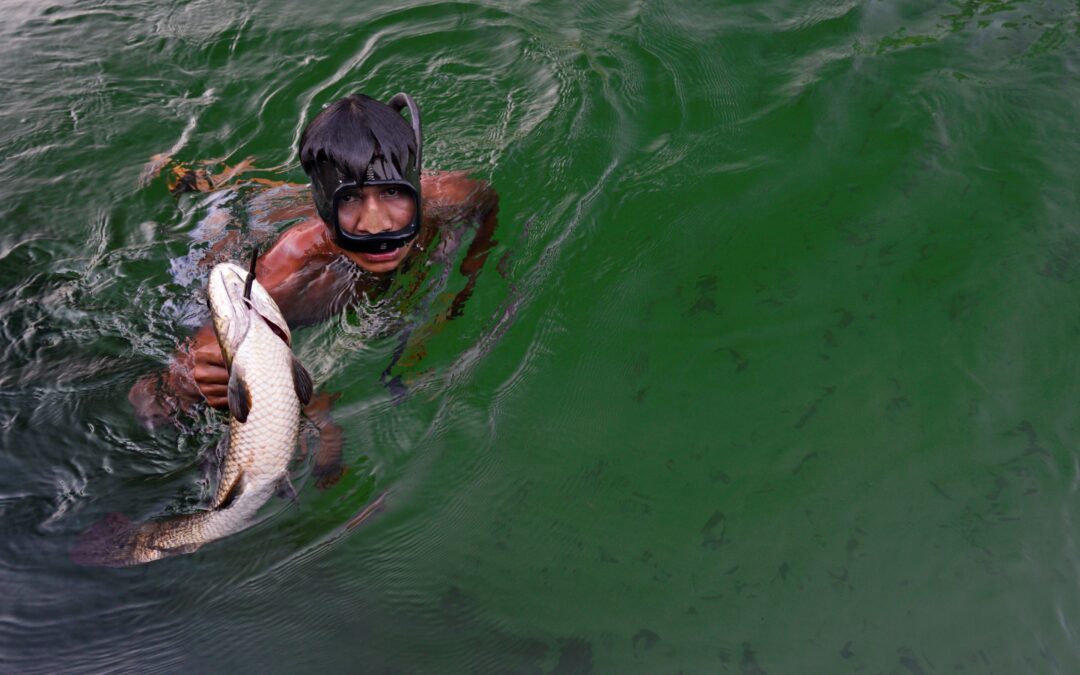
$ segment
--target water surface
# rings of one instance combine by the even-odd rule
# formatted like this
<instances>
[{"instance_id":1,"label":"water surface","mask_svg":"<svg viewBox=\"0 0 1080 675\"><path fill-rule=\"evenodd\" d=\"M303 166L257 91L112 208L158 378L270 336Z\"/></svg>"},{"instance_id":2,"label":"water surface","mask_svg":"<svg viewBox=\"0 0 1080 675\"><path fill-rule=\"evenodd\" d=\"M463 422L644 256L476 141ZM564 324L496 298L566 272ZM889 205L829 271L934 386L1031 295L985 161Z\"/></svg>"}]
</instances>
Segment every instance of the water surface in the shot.
<instances>
[{"instance_id":1,"label":"water surface","mask_svg":"<svg viewBox=\"0 0 1080 675\"><path fill-rule=\"evenodd\" d=\"M1073 524L1080 482L1076 413L1079 338L1080 6L1067 1L837 2L409 2L373 7L327 3L120 2L0 4L0 259L0 524L0 669L16 672L230 670L439 673L793 673L1076 672L1080 561ZM153 156L220 169L250 157L259 178L303 182L293 148L301 129L323 104L358 90L383 99L407 89L425 110L427 168L471 170L501 193L497 242L460 318L439 321L467 281L455 260L436 262L412 301L363 304L339 319L298 333L298 352L323 391L341 393L333 413L345 431L346 477L326 491L315 488L310 457L295 464L299 503L271 502L257 526L194 554L124 571L76 567L66 555L77 534L110 511L139 518L196 510L210 488L199 465L224 428L223 416L201 412L178 429L146 429L133 418L125 396L136 378L165 364L175 344L203 319L200 258L229 230L266 243L286 226L266 214L297 197L253 187L173 198ZM386 508L361 529L344 524L386 489ZM394 393L382 375L402 342L406 350L392 370L409 393Z\"/></svg>"}]
</instances>

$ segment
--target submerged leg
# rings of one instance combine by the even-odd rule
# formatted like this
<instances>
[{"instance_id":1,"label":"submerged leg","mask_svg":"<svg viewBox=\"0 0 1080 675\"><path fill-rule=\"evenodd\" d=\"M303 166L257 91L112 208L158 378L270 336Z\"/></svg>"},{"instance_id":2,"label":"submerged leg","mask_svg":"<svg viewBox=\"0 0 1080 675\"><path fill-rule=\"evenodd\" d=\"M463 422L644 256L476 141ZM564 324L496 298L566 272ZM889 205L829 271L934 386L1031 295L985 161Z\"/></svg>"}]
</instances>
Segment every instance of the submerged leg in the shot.
<instances>
[{"instance_id":1,"label":"submerged leg","mask_svg":"<svg viewBox=\"0 0 1080 675\"><path fill-rule=\"evenodd\" d=\"M340 393L332 394L321 393L314 396L304 411L307 416L314 424L318 430L319 436L312 474L316 481L316 487L321 490L327 489L337 483L347 470L343 463L343 430L335 423L330 415L331 404L340 397Z\"/></svg>"}]
</instances>

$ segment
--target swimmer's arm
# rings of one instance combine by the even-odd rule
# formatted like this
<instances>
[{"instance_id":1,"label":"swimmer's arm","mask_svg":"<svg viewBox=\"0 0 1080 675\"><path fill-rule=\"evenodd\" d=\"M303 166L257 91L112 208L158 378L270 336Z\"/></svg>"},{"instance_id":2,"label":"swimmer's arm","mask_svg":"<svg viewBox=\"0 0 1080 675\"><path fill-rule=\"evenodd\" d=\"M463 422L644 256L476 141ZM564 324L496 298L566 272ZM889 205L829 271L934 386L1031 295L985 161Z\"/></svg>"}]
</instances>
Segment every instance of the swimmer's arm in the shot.
<instances>
[{"instance_id":1,"label":"swimmer's arm","mask_svg":"<svg viewBox=\"0 0 1080 675\"><path fill-rule=\"evenodd\" d=\"M129 400L143 421L152 422L189 410L203 399L214 408L227 409L228 371L212 325L207 322L175 350L166 372L150 374L138 380L129 393ZM284 317L291 324L293 320L287 308L296 304L291 296L294 291L286 281L310 258L312 234L318 230L309 223L303 223L287 230L271 248L259 258L256 270L257 278L282 309Z\"/></svg>"},{"instance_id":2,"label":"swimmer's arm","mask_svg":"<svg viewBox=\"0 0 1080 675\"><path fill-rule=\"evenodd\" d=\"M492 238L497 225L499 198L497 192L486 182L467 179L463 173L439 175L444 182L438 186L439 190L436 203L442 206L457 206L469 220L479 220L480 224L459 269L467 279L465 287L455 295L448 310L434 318L433 323L418 337L414 336L411 328L400 337L400 342L380 379L396 398L401 398L408 393L400 375L395 375L394 370L404 358L407 362L412 359L406 356L411 343L422 343L431 330L443 322L461 316L466 302L469 298L490 251L498 242Z\"/></svg>"},{"instance_id":3,"label":"swimmer's arm","mask_svg":"<svg viewBox=\"0 0 1080 675\"><path fill-rule=\"evenodd\" d=\"M322 228L307 222L286 231L271 248L259 257L256 268L256 278L274 300L289 325L295 325L296 318L294 310L298 305L295 285L287 282L304 266L311 254L313 234L318 234ZM190 351L194 357L190 364L197 389L211 406L221 409L227 408L228 371L212 325L208 322L194 336ZM189 364L174 359L174 363L184 367Z\"/></svg>"},{"instance_id":4,"label":"swimmer's arm","mask_svg":"<svg viewBox=\"0 0 1080 675\"><path fill-rule=\"evenodd\" d=\"M340 397L341 393L328 393L322 392L315 395L304 409L304 414L314 425L318 432L318 448L315 454L311 475L315 478L317 488L321 490L326 489L337 483L344 474L346 469L343 460L343 430L332 418L330 411L333 403ZM305 454L309 450L306 436L301 438L301 446Z\"/></svg>"},{"instance_id":5,"label":"swimmer's arm","mask_svg":"<svg viewBox=\"0 0 1080 675\"><path fill-rule=\"evenodd\" d=\"M490 251L498 242L493 239L499 207L499 194L485 181L468 178L467 172L451 172L431 176L429 194L436 205L455 208L468 220L480 223L459 269L467 279L465 287L457 293L444 318L451 319L461 315L465 304L473 292L477 278L485 264Z\"/></svg>"},{"instance_id":6,"label":"swimmer's arm","mask_svg":"<svg viewBox=\"0 0 1080 675\"><path fill-rule=\"evenodd\" d=\"M311 260L319 255L318 250L324 228L319 220L309 220L287 229L268 250L260 254L256 269L256 278L281 308L292 304L295 289L287 282ZM286 310L282 309L285 319L291 323L293 319Z\"/></svg>"},{"instance_id":7,"label":"swimmer's arm","mask_svg":"<svg viewBox=\"0 0 1080 675\"><path fill-rule=\"evenodd\" d=\"M205 399L214 407L227 407L227 376L213 330L207 324L181 344L173 354L167 368L144 375L136 381L129 391L128 399L138 419L147 425L154 426L174 423L177 415L182 412L189 412L196 404ZM219 366L225 373L225 378L219 378L216 370ZM204 394L196 380L197 376L203 380Z\"/></svg>"},{"instance_id":8,"label":"swimmer's arm","mask_svg":"<svg viewBox=\"0 0 1080 675\"><path fill-rule=\"evenodd\" d=\"M498 223L499 196L488 184L480 184L475 191L476 218L480 224L460 266L460 273L468 278L465 287L457 293L446 316L447 320L458 317L463 313L464 305L472 294L478 277L492 248L499 243L492 238Z\"/></svg>"}]
</instances>

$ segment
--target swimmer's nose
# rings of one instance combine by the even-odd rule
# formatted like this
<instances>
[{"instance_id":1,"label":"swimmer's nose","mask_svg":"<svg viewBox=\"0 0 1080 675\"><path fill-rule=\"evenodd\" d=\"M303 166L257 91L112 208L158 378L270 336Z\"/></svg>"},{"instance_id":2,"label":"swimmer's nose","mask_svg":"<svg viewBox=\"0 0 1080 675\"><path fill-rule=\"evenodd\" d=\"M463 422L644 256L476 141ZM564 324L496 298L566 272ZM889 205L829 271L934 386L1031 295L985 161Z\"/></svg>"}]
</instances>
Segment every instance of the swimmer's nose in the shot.
<instances>
[{"instance_id":1,"label":"swimmer's nose","mask_svg":"<svg viewBox=\"0 0 1080 675\"><path fill-rule=\"evenodd\" d=\"M374 199L365 200L358 212L354 221L344 228L351 233L360 235L381 233L393 229L393 223L385 205Z\"/></svg>"}]
</instances>

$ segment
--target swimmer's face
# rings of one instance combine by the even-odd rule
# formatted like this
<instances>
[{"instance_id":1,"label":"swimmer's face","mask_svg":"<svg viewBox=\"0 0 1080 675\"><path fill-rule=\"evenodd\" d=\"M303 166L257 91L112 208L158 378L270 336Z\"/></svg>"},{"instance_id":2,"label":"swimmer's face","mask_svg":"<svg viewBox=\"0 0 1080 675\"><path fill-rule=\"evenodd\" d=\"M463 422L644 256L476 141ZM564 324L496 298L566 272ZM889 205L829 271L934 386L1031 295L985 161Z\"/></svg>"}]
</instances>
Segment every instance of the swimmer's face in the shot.
<instances>
[{"instance_id":1,"label":"swimmer's face","mask_svg":"<svg viewBox=\"0 0 1080 675\"><path fill-rule=\"evenodd\" d=\"M341 229L349 234L366 235L398 230L406 227L412 222L416 208L412 196L407 190L393 186L377 185L353 189L342 196L339 203L338 218ZM411 250L412 241L396 250L377 254L346 251L345 255L366 271L379 274L390 272L396 269Z\"/></svg>"}]
</instances>

